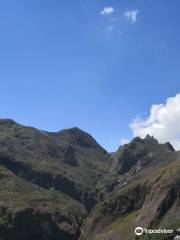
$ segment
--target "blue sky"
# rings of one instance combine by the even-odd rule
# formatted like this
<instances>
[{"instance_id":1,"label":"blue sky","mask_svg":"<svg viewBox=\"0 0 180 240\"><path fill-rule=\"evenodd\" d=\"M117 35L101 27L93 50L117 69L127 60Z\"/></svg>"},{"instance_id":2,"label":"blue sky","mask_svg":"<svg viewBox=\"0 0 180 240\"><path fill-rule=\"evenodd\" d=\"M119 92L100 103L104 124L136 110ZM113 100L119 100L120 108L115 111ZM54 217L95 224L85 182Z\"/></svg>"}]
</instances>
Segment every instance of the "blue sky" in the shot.
<instances>
[{"instance_id":1,"label":"blue sky","mask_svg":"<svg viewBox=\"0 0 180 240\"><path fill-rule=\"evenodd\" d=\"M65 128L76 126L92 134L100 144L110 151L115 150L119 145L122 138L129 139L134 135L128 126L136 116L146 117L152 105L164 103L168 97L177 95L180 88L180 16L179 12L180 6L179 0L159 0L155 1L149 0L75 0L15 0L0 1L0 87L1 91L0 98L1 105L0 114L1 118L12 118L20 123L51 131L55 131ZM135 20L131 15L135 10ZM110 12L106 11L111 8Z\"/></svg>"}]
</instances>

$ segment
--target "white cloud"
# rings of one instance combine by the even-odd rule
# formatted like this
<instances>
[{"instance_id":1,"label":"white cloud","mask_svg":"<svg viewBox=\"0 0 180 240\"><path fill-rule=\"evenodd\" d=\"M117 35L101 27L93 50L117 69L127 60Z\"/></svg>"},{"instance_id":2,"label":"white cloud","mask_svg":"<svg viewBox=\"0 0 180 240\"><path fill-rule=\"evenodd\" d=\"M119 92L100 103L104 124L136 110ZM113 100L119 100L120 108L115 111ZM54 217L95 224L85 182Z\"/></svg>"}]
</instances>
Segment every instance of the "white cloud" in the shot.
<instances>
[{"instance_id":1,"label":"white cloud","mask_svg":"<svg viewBox=\"0 0 180 240\"><path fill-rule=\"evenodd\" d=\"M110 15L114 12L114 8L111 6L107 7L106 7L99 13L102 15L106 15L104 16Z\"/></svg>"},{"instance_id":2,"label":"white cloud","mask_svg":"<svg viewBox=\"0 0 180 240\"><path fill-rule=\"evenodd\" d=\"M120 140L120 145L128 144L130 141L129 139L123 138Z\"/></svg>"},{"instance_id":3,"label":"white cloud","mask_svg":"<svg viewBox=\"0 0 180 240\"><path fill-rule=\"evenodd\" d=\"M132 129L134 137L139 136L143 138L148 134L153 136L159 140L159 142L163 143L169 141L177 150L180 149L180 93L175 96L176 97L171 97L167 99L165 104L153 105L152 106L150 110L150 113L148 117L144 119L140 119L138 118L134 120L133 121L130 125L131 130Z\"/></svg>"},{"instance_id":4,"label":"white cloud","mask_svg":"<svg viewBox=\"0 0 180 240\"><path fill-rule=\"evenodd\" d=\"M137 15L139 14L139 10L130 10L126 12L125 11L125 15L127 19L127 20L133 23L135 23L137 20Z\"/></svg>"}]
</instances>

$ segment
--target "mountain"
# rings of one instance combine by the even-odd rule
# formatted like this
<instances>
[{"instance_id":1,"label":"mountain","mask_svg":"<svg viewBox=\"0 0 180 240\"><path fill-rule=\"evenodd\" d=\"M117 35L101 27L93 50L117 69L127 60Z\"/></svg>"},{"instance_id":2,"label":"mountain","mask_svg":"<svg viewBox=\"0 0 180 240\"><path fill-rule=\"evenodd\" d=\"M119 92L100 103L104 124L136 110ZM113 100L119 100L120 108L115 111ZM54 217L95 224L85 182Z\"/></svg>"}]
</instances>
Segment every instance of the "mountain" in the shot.
<instances>
[{"instance_id":1,"label":"mountain","mask_svg":"<svg viewBox=\"0 0 180 240\"><path fill-rule=\"evenodd\" d=\"M159 144L157 140L150 136L143 139L136 137L130 143L120 147L114 154L110 154L98 144L92 136L78 128L65 129L58 132L48 132L21 125L10 119L0 119L0 239L7 240L59 240L132 240L136 239L134 232L135 227L139 226L148 228L169 227L177 229L180 227L180 151L175 151L170 143ZM138 239L174 239L176 233L169 235L161 235L160 238L156 235L142 235Z\"/></svg>"},{"instance_id":2,"label":"mountain","mask_svg":"<svg viewBox=\"0 0 180 240\"><path fill-rule=\"evenodd\" d=\"M26 127L19 124L12 120L6 119L0 120L0 180L0 233L4 239L73 239L78 239L80 232L80 226L83 220L96 203L96 184L99 178L108 171L110 161L107 153L90 135L77 128L67 129L56 133L52 133L41 131L31 127Z\"/></svg>"},{"instance_id":3,"label":"mountain","mask_svg":"<svg viewBox=\"0 0 180 240\"><path fill-rule=\"evenodd\" d=\"M114 155L114 162L110 172L102 177L98 185L101 200L94 208L85 221L83 229L83 239L94 240L116 240L151 239L174 239L174 234L162 236L154 235L146 235L136 238L134 231L136 227L155 229L160 227L175 228L180 228L180 152L176 152L170 143L163 144L159 144L157 140L152 137L148 136L144 139L138 138L133 139L130 143L120 147Z\"/></svg>"}]
</instances>

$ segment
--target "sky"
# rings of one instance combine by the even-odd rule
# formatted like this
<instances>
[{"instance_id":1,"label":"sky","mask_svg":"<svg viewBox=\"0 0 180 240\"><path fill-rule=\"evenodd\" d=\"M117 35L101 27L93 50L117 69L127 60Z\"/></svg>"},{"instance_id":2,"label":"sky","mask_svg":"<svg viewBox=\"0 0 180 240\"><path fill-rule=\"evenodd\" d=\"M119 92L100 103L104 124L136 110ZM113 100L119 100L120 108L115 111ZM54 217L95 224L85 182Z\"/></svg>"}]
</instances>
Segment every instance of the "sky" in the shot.
<instances>
[{"instance_id":1,"label":"sky","mask_svg":"<svg viewBox=\"0 0 180 240\"><path fill-rule=\"evenodd\" d=\"M148 133L153 135L163 142L169 140L180 150L180 98L179 94L180 90L180 16L179 12L180 6L180 0L145 0L42 0L0 0L0 118L12 118L19 123L50 131L55 131L76 126L88 132L105 148L109 151L114 151L123 143L127 142L135 136L143 137Z\"/></svg>"}]
</instances>

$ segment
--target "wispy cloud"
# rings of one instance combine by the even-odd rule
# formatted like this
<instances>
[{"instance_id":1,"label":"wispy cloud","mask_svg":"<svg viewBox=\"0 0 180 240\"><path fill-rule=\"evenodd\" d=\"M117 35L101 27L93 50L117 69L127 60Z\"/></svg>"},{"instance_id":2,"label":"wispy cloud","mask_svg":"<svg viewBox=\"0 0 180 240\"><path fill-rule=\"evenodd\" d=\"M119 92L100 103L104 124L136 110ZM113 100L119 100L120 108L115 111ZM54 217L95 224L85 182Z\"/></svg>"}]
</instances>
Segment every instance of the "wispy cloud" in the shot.
<instances>
[{"instance_id":1,"label":"wispy cloud","mask_svg":"<svg viewBox=\"0 0 180 240\"><path fill-rule=\"evenodd\" d=\"M120 145L128 144L130 141L129 139L123 138L120 140Z\"/></svg>"},{"instance_id":2,"label":"wispy cloud","mask_svg":"<svg viewBox=\"0 0 180 240\"><path fill-rule=\"evenodd\" d=\"M137 15L139 14L139 10L135 10L134 9L130 10L126 12L125 11L125 16L129 22L130 21L132 23L136 23L137 19Z\"/></svg>"},{"instance_id":3,"label":"wispy cloud","mask_svg":"<svg viewBox=\"0 0 180 240\"><path fill-rule=\"evenodd\" d=\"M104 7L104 8L100 13L101 15L105 15L106 16L110 15L114 12L114 8L111 6L107 6L109 7Z\"/></svg>"}]
</instances>

